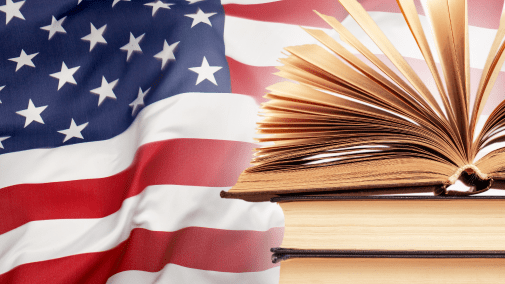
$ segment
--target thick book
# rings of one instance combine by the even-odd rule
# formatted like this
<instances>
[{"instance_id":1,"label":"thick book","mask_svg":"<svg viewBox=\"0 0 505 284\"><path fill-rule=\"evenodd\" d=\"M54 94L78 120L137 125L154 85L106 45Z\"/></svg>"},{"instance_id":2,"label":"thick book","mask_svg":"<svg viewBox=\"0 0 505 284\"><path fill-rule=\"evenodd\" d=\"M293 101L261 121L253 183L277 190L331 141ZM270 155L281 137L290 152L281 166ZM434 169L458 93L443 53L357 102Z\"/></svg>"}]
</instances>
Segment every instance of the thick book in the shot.
<instances>
[{"instance_id":1,"label":"thick book","mask_svg":"<svg viewBox=\"0 0 505 284\"><path fill-rule=\"evenodd\" d=\"M275 197L271 200L278 203L283 211L285 219L285 230L281 248L294 254L298 251L305 253L309 251L313 254L325 255L332 251L383 251L391 254L395 251L409 252L414 254L423 251L438 251L442 253L449 251L464 253L475 253L495 251L505 252L505 197L482 197L478 196L466 197L404 196L387 197L383 196L352 197L326 196Z\"/></svg>"},{"instance_id":2,"label":"thick book","mask_svg":"<svg viewBox=\"0 0 505 284\"><path fill-rule=\"evenodd\" d=\"M288 196L272 198L271 202L277 202L283 210L285 218L285 228L283 241L280 247L271 249L273 262L281 262L280 283L448 283L502 283L505 276L505 197L491 196L360 196L343 196L315 195L313 196Z\"/></svg>"},{"instance_id":3,"label":"thick book","mask_svg":"<svg viewBox=\"0 0 505 284\"><path fill-rule=\"evenodd\" d=\"M505 101L493 106L494 110L483 116L484 107L505 59L505 18L503 14L492 46L482 47L483 54L489 51L476 93L470 93L470 69L467 1L431 0L423 1L423 7L432 31L424 31L413 0L397 0L398 4L411 33L404 36L414 38L430 72L435 87L430 90L356 0L338 0L381 50L390 62L384 62L354 36L336 18L318 13L340 36L340 43L322 30L304 29L322 44L286 47L288 56L281 59L278 75L289 80L270 86L265 97L270 100L261 105L263 119L258 125L259 141L262 146L256 150L252 165L241 174L235 186L230 191L220 193L224 198L239 198L251 201L266 201L273 197L288 194L354 193L359 194L409 192L433 192L437 195L473 194L492 188L505 189ZM448 188L465 174L472 188L465 192L454 191ZM433 51L426 37L433 34Z\"/></svg>"},{"instance_id":4,"label":"thick book","mask_svg":"<svg viewBox=\"0 0 505 284\"><path fill-rule=\"evenodd\" d=\"M314 283L325 284L336 283L340 284L371 283L377 284L430 283L450 284L471 283L479 284L484 283L503 283L505 276L505 252L492 251L469 254L451 251L441 253L426 251L413 254L400 251L385 253L378 251L349 251L333 252L329 254L295 253L286 250L274 249L274 257L284 257L280 270L280 284L289 283Z\"/></svg>"}]
</instances>

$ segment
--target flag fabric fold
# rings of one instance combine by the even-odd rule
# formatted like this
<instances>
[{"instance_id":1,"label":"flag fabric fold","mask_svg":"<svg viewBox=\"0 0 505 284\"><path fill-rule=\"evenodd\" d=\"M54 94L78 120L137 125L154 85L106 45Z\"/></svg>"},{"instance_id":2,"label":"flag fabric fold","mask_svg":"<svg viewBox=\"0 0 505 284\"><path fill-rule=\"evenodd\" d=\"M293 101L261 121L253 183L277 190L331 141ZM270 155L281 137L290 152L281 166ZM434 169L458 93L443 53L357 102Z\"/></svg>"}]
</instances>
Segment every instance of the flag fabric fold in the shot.
<instances>
[{"instance_id":1,"label":"flag fabric fold","mask_svg":"<svg viewBox=\"0 0 505 284\"><path fill-rule=\"evenodd\" d=\"M278 283L280 265L271 263L269 249L281 244L284 224L282 210L275 204L220 199L219 192L230 188L251 160L258 111L266 86L281 80L273 74L284 46L317 42L298 26L318 27L338 38L311 10L316 10L335 17L360 38L366 40L364 34L337 1L267 0L106 0L0 0L0 216L0 283ZM407 28L394 0L381 1L360 1L414 69L426 67L411 39L404 39L401 30ZM504 1L469 1L471 53L486 48L496 32ZM490 104L502 99L505 77L501 72L490 98ZM473 78L477 78L486 56L475 57L471 64ZM377 48L371 48L375 54L381 54Z\"/></svg>"}]
</instances>

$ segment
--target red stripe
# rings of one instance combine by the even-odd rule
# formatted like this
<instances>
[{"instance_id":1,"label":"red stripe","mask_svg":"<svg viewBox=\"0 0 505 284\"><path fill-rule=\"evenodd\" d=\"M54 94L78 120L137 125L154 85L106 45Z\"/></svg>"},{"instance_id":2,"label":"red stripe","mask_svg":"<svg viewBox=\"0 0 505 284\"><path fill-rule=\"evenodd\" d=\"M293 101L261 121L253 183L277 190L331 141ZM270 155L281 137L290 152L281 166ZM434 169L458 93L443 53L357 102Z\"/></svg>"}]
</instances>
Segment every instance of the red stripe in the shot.
<instances>
[{"instance_id":1,"label":"red stripe","mask_svg":"<svg viewBox=\"0 0 505 284\"><path fill-rule=\"evenodd\" d=\"M325 28L329 28L327 24L316 15L313 10L335 17L341 22L348 14L342 6L337 0L320 0L316 1L298 0L286 0L262 4L250 5L229 4L224 5L225 15L261 21L274 22L307 26ZM503 0L492 1L484 0L468 0L468 17L469 25L493 29L497 29L499 25L499 21L503 5ZM360 2L367 11L401 13L395 0L364 0ZM417 10L420 15L425 15L419 0L415 0Z\"/></svg>"},{"instance_id":2,"label":"red stripe","mask_svg":"<svg viewBox=\"0 0 505 284\"><path fill-rule=\"evenodd\" d=\"M379 0L381 1L373 0L366 0L364 1L360 1L363 7L366 11L384 12L397 13L401 13L401 11L396 1L397 0ZM421 5L420 0L414 0L418 14L424 15L424 12Z\"/></svg>"},{"instance_id":3,"label":"red stripe","mask_svg":"<svg viewBox=\"0 0 505 284\"><path fill-rule=\"evenodd\" d=\"M284 79L272 74L279 71L275 67L271 66L263 67L251 66L237 61L230 57L227 57L228 64L230 69L231 87L232 93L243 94L253 97L259 103L266 101L263 97L266 93L266 87L278 82L283 81Z\"/></svg>"},{"instance_id":4,"label":"red stripe","mask_svg":"<svg viewBox=\"0 0 505 284\"><path fill-rule=\"evenodd\" d=\"M21 265L6 273L0 275L0 283L104 283L115 273L128 270L136 270L152 272L160 271L168 263L196 269L237 273L263 271L278 265L271 263L271 255L269 248L281 245L284 228L273 228L265 232L253 231L240 231L224 230L196 227L190 227L173 232L156 232L143 229L136 229L132 230L130 237L115 248L109 251L74 255L57 259L25 264Z\"/></svg>"},{"instance_id":5,"label":"red stripe","mask_svg":"<svg viewBox=\"0 0 505 284\"><path fill-rule=\"evenodd\" d=\"M323 0L317 1L295 0L284 0L275 2L252 5L229 4L223 6L226 15L261 21L274 22L299 25L324 28L330 27L318 16L312 11L314 10L334 17L340 21L344 20L348 14L341 4L336 0ZM395 0L365 0L360 2L367 11L374 11L400 13L401 12ZM419 0L415 0L416 6L422 14L422 7Z\"/></svg>"},{"instance_id":6,"label":"red stripe","mask_svg":"<svg viewBox=\"0 0 505 284\"><path fill-rule=\"evenodd\" d=\"M169 184L216 187L231 186L235 184L239 175L249 164L255 145L251 143L204 139L174 139L146 144L139 148L131 166L122 172L110 177L105 178L40 184L27 184L11 186L0 190L0 234L6 232L31 221L38 220L76 218L100 218L116 212L126 198L137 195L150 185Z\"/></svg>"},{"instance_id":7,"label":"red stripe","mask_svg":"<svg viewBox=\"0 0 505 284\"><path fill-rule=\"evenodd\" d=\"M347 15L345 9L335 0L319 0L315 1L299 0L289 0L287 1L280 1L261 4L249 5L231 4L223 5L226 15L255 20L262 21L283 23L292 24L315 27L328 28L328 25L318 16L313 11L313 9L335 17L342 21Z\"/></svg>"},{"instance_id":8,"label":"red stripe","mask_svg":"<svg viewBox=\"0 0 505 284\"><path fill-rule=\"evenodd\" d=\"M489 96L484 108L482 112L483 115L490 115L495 108L505 99L505 72L501 71L503 72L499 72L498 76ZM475 80L474 87L471 86L472 94L475 94L478 86L478 83L482 75L482 70L476 69L471 69L470 75L479 78ZM474 96L472 96L471 105L473 107Z\"/></svg>"},{"instance_id":9,"label":"red stripe","mask_svg":"<svg viewBox=\"0 0 505 284\"><path fill-rule=\"evenodd\" d=\"M468 0L468 21L469 25L479 27L494 29L498 29L504 0L488 1L490 0ZM396 0L383 0L379 1L375 0L368 0L360 2L367 11L389 12L394 13L402 13L398 7ZM425 15L420 0L414 0L418 14Z\"/></svg>"},{"instance_id":10,"label":"red stripe","mask_svg":"<svg viewBox=\"0 0 505 284\"><path fill-rule=\"evenodd\" d=\"M493 29L498 29L504 1L502 0L495 0L491 1L487 0L468 0L468 21L469 25L486 28Z\"/></svg>"}]
</instances>

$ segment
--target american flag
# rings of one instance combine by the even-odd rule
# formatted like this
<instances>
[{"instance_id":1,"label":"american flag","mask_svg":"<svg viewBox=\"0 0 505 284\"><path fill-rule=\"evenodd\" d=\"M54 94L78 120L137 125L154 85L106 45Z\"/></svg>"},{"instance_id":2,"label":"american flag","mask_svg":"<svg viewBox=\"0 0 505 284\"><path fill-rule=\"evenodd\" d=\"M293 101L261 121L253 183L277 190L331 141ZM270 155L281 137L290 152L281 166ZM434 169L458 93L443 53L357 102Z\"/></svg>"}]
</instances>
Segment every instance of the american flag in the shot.
<instances>
[{"instance_id":1,"label":"american flag","mask_svg":"<svg viewBox=\"0 0 505 284\"><path fill-rule=\"evenodd\" d=\"M0 283L278 283L280 266L271 263L269 248L281 245L284 224L282 212L275 204L220 199L219 192L232 186L251 158L258 107L267 86L280 80L273 74L284 46L317 43L298 26L321 28L338 38L311 10L317 10L337 18L375 53L383 56L336 0L273 0L145 0L0 0ZM470 0L469 7L472 79L478 80L490 45L498 27L503 1ZM360 1L415 70L428 70L413 40L394 0ZM490 104L503 98L505 75L501 72L490 99ZM417 1L419 14L425 15Z\"/></svg>"}]
</instances>

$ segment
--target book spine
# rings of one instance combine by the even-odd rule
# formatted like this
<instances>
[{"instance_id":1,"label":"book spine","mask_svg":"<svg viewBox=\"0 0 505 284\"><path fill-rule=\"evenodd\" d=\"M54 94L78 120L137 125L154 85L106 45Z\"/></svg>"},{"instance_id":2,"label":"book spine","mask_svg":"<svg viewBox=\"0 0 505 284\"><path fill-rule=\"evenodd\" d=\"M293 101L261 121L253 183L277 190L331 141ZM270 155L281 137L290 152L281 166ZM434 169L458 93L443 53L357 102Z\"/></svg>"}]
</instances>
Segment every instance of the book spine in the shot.
<instances>
[{"instance_id":1,"label":"book spine","mask_svg":"<svg viewBox=\"0 0 505 284\"><path fill-rule=\"evenodd\" d=\"M274 253L272 256L272 262L277 263L281 261L293 258L505 258L505 251L391 251L369 250L303 250L279 248L273 248L270 250Z\"/></svg>"},{"instance_id":2,"label":"book spine","mask_svg":"<svg viewBox=\"0 0 505 284\"><path fill-rule=\"evenodd\" d=\"M307 201L339 201L364 200L362 201L371 200L486 200L505 199L505 196L439 196L395 196L387 195L379 196L381 195L369 196L346 196L324 195L293 195L291 196L282 196L271 198L270 201L275 203L278 202L284 202Z\"/></svg>"}]
</instances>

